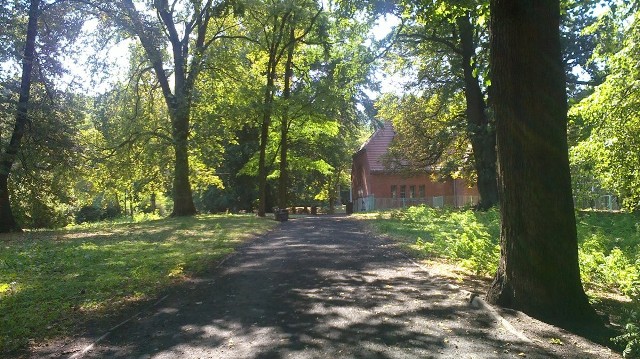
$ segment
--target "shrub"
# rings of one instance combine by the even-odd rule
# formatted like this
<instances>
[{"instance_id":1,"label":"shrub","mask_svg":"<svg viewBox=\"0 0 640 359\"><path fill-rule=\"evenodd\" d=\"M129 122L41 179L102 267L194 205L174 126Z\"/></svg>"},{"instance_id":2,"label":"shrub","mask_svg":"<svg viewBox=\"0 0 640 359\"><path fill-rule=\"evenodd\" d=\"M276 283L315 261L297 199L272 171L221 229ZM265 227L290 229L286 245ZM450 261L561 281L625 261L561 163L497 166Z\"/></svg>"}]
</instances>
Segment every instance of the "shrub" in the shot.
<instances>
[{"instance_id":1,"label":"shrub","mask_svg":"<svg viewBox=\"0 0 640 359\"><path fill-rule=\"evenodd\" d=\"M624 345L623 356L625 358L640 358L640 311L634 311L630 313L628 322L625 326L624 330L624 334L614 338L613 339L614 342Z\"/></svg>"},{"instance_id":2,"label":"shrub","mask_svg":"<svg viewBox=\"0 0 640 359\"><path fill-rule=\"evenodd\" d=\"M629 297L637 296L638 284L640 280L640 260L637 259L640 251L640 232L638 227L639 219L637 214L621 213L582 212L577 215L578 225L579 256L581 275L584 283L589 287L607 290L616 290Z\"/></svg>"},{"instance_id":3,"label":"shrub","mask_svg":"<svg viewBox=\"0 0 640 359\"><path fill-rule=\"evenodd\" d=\"M122 213L121 207L117 204L109 203L105 209L101 210L100 220L107 220L114 219L120 216Z\"/></svg>"},{"instance_id":4,"label":"shrub","mask_svg":"<svg viewBox=\"0 0 640 359\"><path fill-rule=\"evenodd\" d=\"M95 222L99 221L102 217L102 209L96 206L91 205L89 206L84 206L80 208L76 215L76 223L80 224L87 222Z\"/></svg>"},{"instance_id":5,"label":"shrub","mask_svg":"<svg viewBox=\"0 0 640 359\"><path fill-rule=\"evenodd\" d=\"M122 213L120 207L114 204L109 203L106 208L102 208L97 205L89 205L81 207L79 211L76 213L75 220L76 223L79 224L90 222L97 222L103 220L112 220L119 217Z\"/></svg>"},{"instance_id":6,"label":"shrub","mask_svg":"<svg viewBox=\"0 0 640 359\"><path fill-rule=\"evenodd\" d=\"M427 254L460 261L461 265L473 271L477 274L493 274L497 268L499 261L499 215L496 209L486 212L477 212L470 210L438 209L422 206L418 206L392 212L390 217L401 221L403 226L412 227L418 235L416 245Z\"/></svg>"}]
</instances>

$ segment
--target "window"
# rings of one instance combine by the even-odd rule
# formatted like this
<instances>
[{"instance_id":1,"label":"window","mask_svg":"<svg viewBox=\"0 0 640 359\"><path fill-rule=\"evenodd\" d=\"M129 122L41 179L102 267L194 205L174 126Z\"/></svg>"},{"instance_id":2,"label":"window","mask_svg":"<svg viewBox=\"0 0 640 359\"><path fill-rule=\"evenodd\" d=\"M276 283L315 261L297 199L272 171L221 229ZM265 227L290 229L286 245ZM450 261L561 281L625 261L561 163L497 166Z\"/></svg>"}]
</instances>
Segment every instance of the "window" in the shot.
<instances>
[{"instance_id":1,"label":"window","mask_svg":"<svg viewBox=\"0 0 640 359\"><path fill-rule=\"evenodd\" d=\"M409 198L414 198L416 197L415 186L413 185L409 187Z\"/></svg>"},{"instance_id":2,"label":"window","mask_svg":"<svg viewBox=\"0 0 640 359\"><path fill-rule=\"evenodd\" d=\"M406 187L405 185L401 185L400 188L400 198L406 198Z\"/></svg>"},{"instance_id":3,"label":"window","mask_svg":"<svg viewBox=\"0 0 640 359\"><path fill-rule=\"evenodd\" d=\"M419 187L418 194L420 198L424 198L426 194L425 191L425 185L420 185Z\"/></svg>"},{"instance_id":4,"label":"window","mask_svg":"<svg viewBox=\"0 0 640 359\"><path fill-rule=\"evenodd\" d=\"M391 188L391 197L393 198L397 198L397 187L396 185L392 185Z\"/></svg>"}]
</instances>

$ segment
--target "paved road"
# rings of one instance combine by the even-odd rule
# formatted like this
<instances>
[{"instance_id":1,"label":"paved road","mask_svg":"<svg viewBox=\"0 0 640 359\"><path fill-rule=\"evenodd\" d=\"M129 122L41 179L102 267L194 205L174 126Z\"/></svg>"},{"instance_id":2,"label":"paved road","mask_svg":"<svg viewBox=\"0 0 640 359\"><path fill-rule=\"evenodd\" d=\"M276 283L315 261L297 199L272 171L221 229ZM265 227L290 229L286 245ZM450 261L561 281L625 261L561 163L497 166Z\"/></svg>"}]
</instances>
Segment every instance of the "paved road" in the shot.
<instances>
[{"instance_id":1,"label":"paved road","mask_svg":"<svg viewBox=\"0 0 640 359\"><path fill-rule=\"evenodd\" d=\"M269 234L244 246L207 278L203 278L181 293L174 294L140 318L128 323L112 333L83 357L167 358L520 358L524 352L527 358L546 358L555 356L539 348L526 345L494 321L484 310L468 305L468 294L453 285L434 277L395 250L389 242L367 234L358 222L344 217L320 217L296 218L282 224Z\"/></svg>"}]
</instances>

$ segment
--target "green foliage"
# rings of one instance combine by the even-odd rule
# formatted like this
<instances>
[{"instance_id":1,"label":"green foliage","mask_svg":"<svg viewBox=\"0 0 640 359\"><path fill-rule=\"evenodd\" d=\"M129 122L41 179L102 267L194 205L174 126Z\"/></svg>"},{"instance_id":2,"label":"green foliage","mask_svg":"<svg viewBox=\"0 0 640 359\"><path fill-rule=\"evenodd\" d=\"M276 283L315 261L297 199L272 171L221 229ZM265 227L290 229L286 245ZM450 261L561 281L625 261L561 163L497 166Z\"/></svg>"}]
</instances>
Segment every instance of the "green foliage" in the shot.
<instances>
[{"instance_id":1,"label":"green foliage","mask_svg":"<svg viewBox=\"0 0 640 359\"><path fill-rule=\"evenodd\" d=\"M399 234L405 236L411 235L415 241L415 246L429 256L445 258L457 261L464 267L473 271L478 274L489 275L496 271L499 261L499 214L497 210L493 209L486 212L477 212L470 210L438 209L422 206L418 206L391 212L391 219L383 226L379 228L385 232L392 234Z\"/></svg>"},{"instance_id":2,"label":"green foliage","mask_svg":"<svg viewBox=\"0 0 640 359\"><path fill-rule=\"evenodd\" d=\"M623 355L624 358L636 359L640 357L640 303L638 303L638 311L632 311L629 316L629 320L624 328L624 334L614 338L613 341L624 346Z\"/></svg>"},{"instance_id":3,"label":"green foliage","mask_svg":"<svg viewBox=\"0 0 640 359\"><path fill-rule=\"evenodd\" d=\"M122 214L122 209L117 205L113 204L109 204L104 208L95 204L81 207L77 212L75 216L75 224L81 224L87 222L97 222L103 220L111 220L118 217Z\"/></svg>"},{"instance_id":4,"label":"green foliage","mask_svg":"<svg viewBox=\"0 0 640 359\"><path fill-rule=\"evenodd\" d=\"M32 89L30 117L32 125L27 128L16 162L11 171L9 186L12 208L18 223L27 228L42 228L63 227L72 221L72 211L75 193L74 189L75 181L69 180L77 176L81 158L79 152L77 131L82 119L85 104L81 97L57 92L52 99L45 87L35 83ZM10 133L8 122L2 124L2 133ZM4 137L1 144L4 148L6 144ZM4 115L0 107L0 116ZM7 115L12 118L13 113Z\"/></svg>"},{"instance_id":5,"label":"green foliage","mask_svg":"<svg viewBox=\"0 0 640 359\"><path fill-rule=\"evenodd\" d=\"M383 159L385 166L393 170L409 173L420 171L429 166L437 166L440 170L437 175L444 177L462 177L467 179L471 182L475 180L475 174L473 156L470 149L465 112L466 106L463 91L458 91L454 94L437 93L429 97L425 95L421 97L410 94L399 97L391 95L384 96L375 104L379 111L378 115L381 119L392 122L396 134L387 154Z\"/></svg>"},{"instance_id":6,"label":"green foliage","mask_svg":"<svg viewBox=\"0 0 640 359\"><path fill-rule=\"evenodd\" d=\"M499 236L500 224L499 213L495 209L485 213L470 210L438 209L421 206L392 211L388 219L383 216L376 223L377 228L386 233L399 236L416 242L418 247L429 255L460 261L462 265L479 273L490 274L496 269L499 256ZM630 213L580 212L577 216L577 225L581 271L583 281L588 289L604 291L616 291L631 298L640 297L640 225L640 214Z\"/></svg>"},{"instance_id":7,"label":"green foliage","mask_svg":"<svg viewBox=\"0 0 640 359\"><path fill-rule=\"evenodd\" d=\"M196 275L209 267L212 262L233 251L234 247L253 233L260 233L273 226L273 222L258 219L253 216L208 216L177 218L141 223L107 223L95 224L54 232L31 232L2 239L0 255L0 313L0 356L24 348L30 338L37 341L69 334L73 328L94 318L117 314L126 306L152 298L162 290L188 276Z\"/></svg>"},{"instance_id":8,"label":"green foliage","mask_svg":"<svg viewBox=\"0 0 640 359\"><path fill-rule=\"evenodd\" d=\"M571 115L577 119L576 123L584 128L575 132L582 132L587 135L571 149L572 166L578 178L577 188L597 187L608 189L618 196L625 208L634 210L640 208L640 172L639 168L640 128L640 85L637 80L640 70L637 65L637 59L640 55L640 17L634 16L625 30L625 39L620 50L608 58L606 64L611 71L604 82L595 89L594 93L572 108Z\"/></svg>"},{"instance_id":9,"label":"green foliage","mask_svg":"<svg viewBox=\"0 0 640 359\"><path fill-rule=\"evenodd\" d=\"M640 284L640 230L640 214L618 213L582 212L577 215L579 247L579 258L583 282L589 288L604 290L617 290L628 297L636 297L640 295L638 291Z\"/></svg>"}]
</instances>

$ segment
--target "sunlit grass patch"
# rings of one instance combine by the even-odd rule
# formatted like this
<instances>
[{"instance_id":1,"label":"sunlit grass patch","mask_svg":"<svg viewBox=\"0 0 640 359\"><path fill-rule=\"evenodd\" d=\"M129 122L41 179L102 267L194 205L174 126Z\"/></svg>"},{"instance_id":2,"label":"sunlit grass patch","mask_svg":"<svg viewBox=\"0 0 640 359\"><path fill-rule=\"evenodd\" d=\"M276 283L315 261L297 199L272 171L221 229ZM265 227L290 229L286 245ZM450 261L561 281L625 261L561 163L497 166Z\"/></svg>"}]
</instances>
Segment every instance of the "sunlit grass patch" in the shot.
<instances>
[{"instance_id":1,"label":"sunlit grass patch","mask_svg":"<svg viewBox=\"0 0 640 359\"><path fill-rule=\"evenodd\" d=\"M276 223L253 216L226 216L203 215L194 217L165 219L139 223L111 223L70 228L62 231L40 231L0 237L0 353L7 353L23 348L31 339L36 341L69 334L73 328L95 317L115 312L123 306L156 296L163 288L204 271L219 259L232 252L236 246L254 234L263 233Z\"/></svg>"},{"instance_id":2,"label":"sunlit grass patch","mask_svg":"<svg viewBox=\"0 0 640 359\"><path fill-rule=\"evenodd\" d=\"M402 242L407 249L420 256L443 258L457 261L464 267L478 274L490 274L496 270L499 258L499 213L495 210L484 212L477 212L469 210L445 209L438 209L422 206L417 206L404 209L378 213L376 217L357 215L359 218L371 220L376 230L389 235Z\"/></svg>"}]
</instances>

